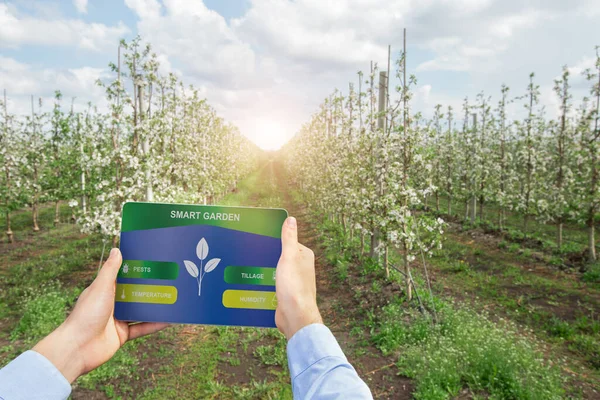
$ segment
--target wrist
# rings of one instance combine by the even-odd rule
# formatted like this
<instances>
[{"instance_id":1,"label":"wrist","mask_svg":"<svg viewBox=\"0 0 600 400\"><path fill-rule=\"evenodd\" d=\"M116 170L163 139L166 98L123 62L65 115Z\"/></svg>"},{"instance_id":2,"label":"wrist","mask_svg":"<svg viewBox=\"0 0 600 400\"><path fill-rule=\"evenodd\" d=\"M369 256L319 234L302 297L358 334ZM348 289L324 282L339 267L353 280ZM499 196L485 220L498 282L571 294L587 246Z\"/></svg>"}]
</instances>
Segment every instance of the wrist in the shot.
<instances>
[{"instance_id":1,"label":"wrist","mask_svg":"<svg viewBox=\"0 0 600 400\"><path fill-rule=\"evenodd\" d=\"M50 361L61 373L66 379L70 384L85 372L85 363L79 352L79 348L74 337L74 333L70 332L67 327L63 324L33 347L33 350L40 354Z\"/></svg>"},{"instance_id":2,"label":"wrist","mask_svg":"<svg viewBox=\"0 0 600 400\"><path fill-rule=\"evenodd\" d=\"M306 326L318 323L319 324L323 324L323 320L317 307L315 306L314 308L308 309L304 311L301 315L296 318L293 318L287 329L284 333L288 342L294 335L294 334Z\"/></svg>"}]
</instances>

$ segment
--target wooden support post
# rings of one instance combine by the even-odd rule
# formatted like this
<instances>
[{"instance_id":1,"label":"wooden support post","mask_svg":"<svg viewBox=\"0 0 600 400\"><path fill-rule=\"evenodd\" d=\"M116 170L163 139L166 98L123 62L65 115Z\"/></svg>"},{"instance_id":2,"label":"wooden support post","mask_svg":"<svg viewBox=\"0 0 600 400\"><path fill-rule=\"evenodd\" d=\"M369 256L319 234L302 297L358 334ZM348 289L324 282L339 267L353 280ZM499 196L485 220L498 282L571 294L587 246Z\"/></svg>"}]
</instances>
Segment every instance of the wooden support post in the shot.
<instances>
[{"instance_id":1,"label":"wooden support post","mask_svg":"<svg viewBox=\"0 0 600 400\"><path fill-rule=\"evenodd\" d=\"M7 229L6 234L10 243L14 243L14 236L11 228L10 208L9 197L10 199L11 181L10 168L7 160L5 160L6 187L7 188L6 195L6 217ZM6 142L7 154L9 150L8 144L9 140L8 135L8 122L7 99L7 93L5 88L4 90L4 114L5 118L4 131L4 138Z\"/></svg>"},{"instance_id":2,"label":"wooden support post","mask_svg":"<svg viewBox=\"0 0 600 400\"><path fill-rule=\"evenodd\" d=\"M477 212L477 196L475 192L476 187L477 183L476 184L475 179L471 179L472 202L471 209L471 224L475 224ZM477 114L473 112L472 116L473 120L473 136L476 137L477 127ZM475 144L476 142L474 139L473 143Z\"/></svg>"},{"instance_id":3,"label":"wooden support post","mask_svg":"<svg viewBox=\"0 0 600 400\"><path fill-rule=\"evenodd\" d=\"M379 95L378 104L377 133L378 137L377 141L377 145L374 151L375 153L375 165L379 157L379 153L383 145L382 138L385 133L385 122L386 116L385 116L387 100L387 71L381 71L379 75ZM379 246L380 236L380 230L375 226L371 240L370 257L375 259L375 249ZM383 197L384 191L384 179L383 175L376 176L378 187L378 195Z\"/></svg>"},{"instance_id":4,"label":"wooden support post","mask_svg":"<svg viewBox=\"0 0 600 400\"><path fill-rule=\"evenodd\" d=\"M142 148L144 155L145 165L146 195L145 201L149 202L153 202L153 190L152 185L151 172L149 167L150 157L149 141L148 137L147 132L143 134ZM138 87L139 109L139 124L143 124L145 119L144 104L144 94L143 85L140 83L138 83Z\"/></svg>"}]
</instances>

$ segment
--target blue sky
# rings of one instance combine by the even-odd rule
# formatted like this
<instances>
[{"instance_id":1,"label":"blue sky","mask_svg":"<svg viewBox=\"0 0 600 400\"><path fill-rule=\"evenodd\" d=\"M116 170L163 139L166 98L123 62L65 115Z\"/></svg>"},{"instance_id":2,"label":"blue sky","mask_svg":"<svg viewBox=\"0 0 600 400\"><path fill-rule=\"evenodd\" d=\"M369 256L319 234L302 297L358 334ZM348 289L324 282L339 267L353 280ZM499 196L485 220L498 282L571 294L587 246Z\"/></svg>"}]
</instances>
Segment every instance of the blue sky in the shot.
<instances>
[{"instance_id":1,"label":"blue sky","mask_svg":"<svg viewBox=\"0 0 600 400\"><path fill-rule=\"evenodd\" d=\"M30 94L48 99L59 88L67 98L76 97L76 107L91 101L102 106L103 94L94 84L95 79L109 79L108 62L115 61L118 39L138 36L150 42L161 57L164 71L176 72L186 84L194 84L224 118L239 126L242 132L264 147L277 148L293 135L334 87L346 92L350 81L357 83L357 70L367 71L371 59L385 67L387 45L391 44L394 55L400 50L403 26L408 29L408 69L418 77L413 108L430 116L435 104L451 105L458 110L465 96L473 99L480 91L496 96L502 83L508 83L516 97L524 91L529 72L535 71L542 91L542 100L551 115L557 104L552 93L553 78L559 75L562 65L568 64L574 71L575 98L581 97L586 89L578 73L593 62L594 46L600 43L596 22L600 16L600 2L593 0L560 1L438 0L417 1L353 0L127 0L5 0L0 3L0 89L7 88L14 112L24 112Z\"/></svg>"}]
</instances>

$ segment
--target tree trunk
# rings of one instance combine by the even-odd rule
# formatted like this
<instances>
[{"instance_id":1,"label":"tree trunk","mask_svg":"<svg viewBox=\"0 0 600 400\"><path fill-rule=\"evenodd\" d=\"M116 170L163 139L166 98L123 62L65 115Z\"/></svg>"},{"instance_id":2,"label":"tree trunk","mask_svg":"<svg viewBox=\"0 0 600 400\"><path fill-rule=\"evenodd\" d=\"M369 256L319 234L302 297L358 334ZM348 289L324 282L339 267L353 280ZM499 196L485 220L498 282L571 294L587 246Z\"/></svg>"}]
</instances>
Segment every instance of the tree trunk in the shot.
<instances>
[{"instance_id":1,"label":"tree trunk","mask_svg":"<svg viewBox=\"0 0 600 400\"><path fill-rule=\"evenodd\" d=\"M364 254L365 242L365 236L363 232L361 232L360 239L361 246L360 248L360 252L361 258Z\"/></svg>"},{"instance_id":2,"label":"tree trunk","mask_svg":"<svg viewBox=\"0 0 600 400\"><path fill-rule=\"evenodd\" d=\"M14 243L14 237L13 233L11 229L11 222L10 213L8 210L6 213L7 230L6 232L8 239L9 243Z\"/></svg>"},{"instance_id":3,"label":"tree trunk","mask_svg":"<svg viewBox=\"0 0 600 400\"><path fill-rule=\"evenodd\" d=\"M559 253L562 249L563 237L563 223L561 220L557 225L557 235L556 239Z\"/></svg>"},{"instance_id":4,"label":"tree trunk","mask_svg":"<svg viewBox=\"0 0 600 400\"><path fill-rule=\"evenodd\" d=\"M594 219L593 212L589 214L587 223L588 227L588 247L589 245L588 255L589 261L594 262L597 260L595 245L595 234Z\"/></svg>"},{"instance_id":5,"label":"tree trunk","mask_svg":"<svg viewBox=\"0 0 600 400\"><path fill-rule=\"evenodd\" d=\"M389 279L390 274L389 267L388 250L388 246L385 246L384 257L384 264L386 275L386 279Z\"/></svg>"},{"instance_id":6,"label":"tree trunk","mask_svg":"<svg viewBox=\"0 0 600 400\"><path fill-rule=\"evenodd\" d=\"M479 218L480 222L483 222L484 218L484 200L483 196L481 196L479 201L480 205L479 210Z\"/></svg>"},{"instance_id":7,"label":"tree trunk","mask_svg":"<svg viewBox=\"0 0 600 400\"><path fill-rule=\"evenodd\" d=\"M81 177L82 200L82 209L83 215L87 215L87 201L85 192L86 190L85 170L82 170Z\"/></svg>"},{"instance_id":8,"label":"tree trunk","mask_svg":"<svg viewBox=\"0 0 600 400\"><path fill-rule=\"evenodd\" d=\"M375 258L375 248L376 248L378 244L377 242L377 238L375 234L371 234L370 237L370 252L369 254L370 258Z\"/></svg>"},{"instance_id":9,"label":"tree trunk","mask_svg":"<svg viewBox=\"0 0 600 400\"><path fill-rule=\"evenodd\" d=\"M406 293L408 301L412 300L412 290L410 276L410 268L408 258L408 250L407 246L406 241L403 240L402 247L403 245L403 256L404 268L406 283Z\"/></svg>"},{"instance_id":10,"label":"tree trunk","mask_svg":"<svg viewBox=\"0 0 600 400\"><path fill-rule=\"evenodd\" d=\"M501 206L498 211L498 227L501 232L503 230L502 225L502 219L503 209Z\"/></svg>"},{"instance_id":11,"label":"tree trunk","mask_svg":"<svg viewBox=\"0 0 600 400\"><path fill-rule=\"evenodd\" d=\"M57 200L55 204L55 211L54 226L57 227L60 221L59 216L59 214L60 200Z\"/></svg>"},{"instance_id":12,"label":"tree trunk","mask_svg":"<svg viewBox=\"0 0 600 400\"><path fill-rule=\"evenodd\" d=\"M38 232L40 229L38 223L38 206L37 199L34 199L33 203L32 204L32 214L33 226L33 230L34 232Z\"/></svg>"}]
</instances>

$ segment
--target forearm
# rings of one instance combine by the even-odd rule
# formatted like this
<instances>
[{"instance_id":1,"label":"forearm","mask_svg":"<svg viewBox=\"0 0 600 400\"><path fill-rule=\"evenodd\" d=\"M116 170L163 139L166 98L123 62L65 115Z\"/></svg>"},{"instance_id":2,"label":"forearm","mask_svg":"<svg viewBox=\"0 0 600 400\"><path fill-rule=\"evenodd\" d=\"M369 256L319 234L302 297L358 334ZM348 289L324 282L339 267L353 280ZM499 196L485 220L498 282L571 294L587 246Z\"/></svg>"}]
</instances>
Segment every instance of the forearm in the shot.
<instances>
[{"instance_id":1,"label":"forearm","mask_svg":"<svg viewBox=\"0 0 600 400\"><path fill-rule=\"evenodd\" d=\"M62 400L67 399L71 392L71 387L69 383L59 370L47 359L40 354L34 351L27 351L18 357L0 370L0 399L7 400L29 400L33 399L56 400Z\"/></svg>"},{"instance_id":2,"label":"forearm","mask_svg":"<svg viewBox=\"0 0 600 400\"><path fill-rule=\"evenodd\" d=\"M295 334L288 343L288 360L292 382L293 395L295 399L372 399L371 392L348 361L335 338L328 328L321 324L314 324L305 327Z\"/></svg>"}]
</instances>

